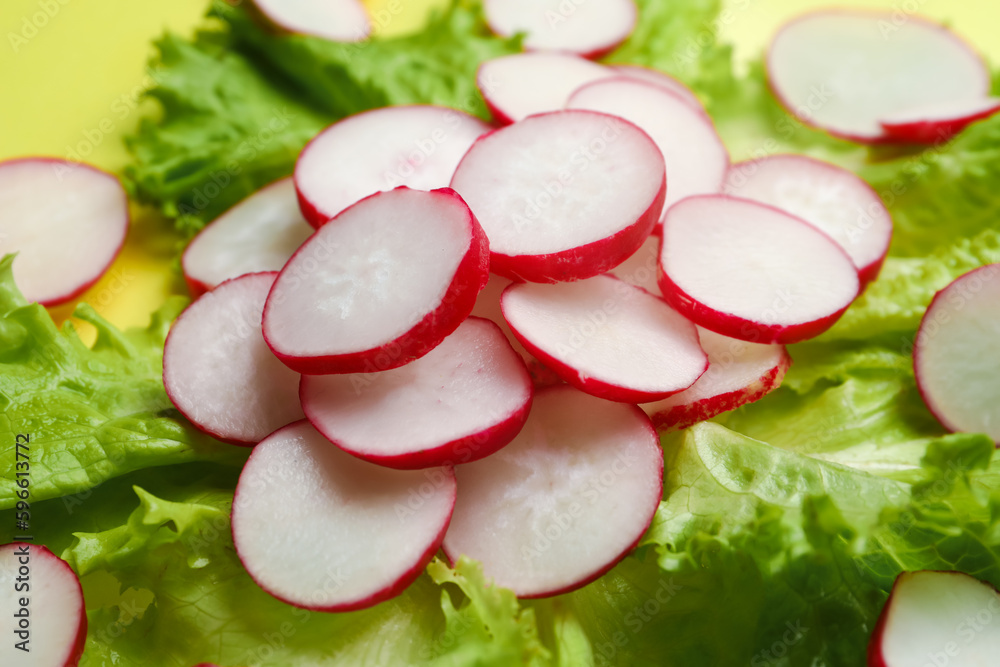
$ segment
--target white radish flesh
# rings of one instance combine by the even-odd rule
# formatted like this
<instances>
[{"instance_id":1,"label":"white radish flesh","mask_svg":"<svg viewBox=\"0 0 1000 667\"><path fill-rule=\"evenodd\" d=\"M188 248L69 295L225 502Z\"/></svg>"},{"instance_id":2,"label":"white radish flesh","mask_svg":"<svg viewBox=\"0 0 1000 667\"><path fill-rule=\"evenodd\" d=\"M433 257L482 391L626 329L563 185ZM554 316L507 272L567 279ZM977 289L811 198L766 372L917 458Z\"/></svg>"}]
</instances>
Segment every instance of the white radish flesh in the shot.
<instances>
[{"instance_id":1,"label":"white radish flesh","mask_svg":"<svg viewBox=\"0 0 1000 667\"><path fill-rule=\"evenodd\" d=\"M610 274L627 283L641 288L656 296L661 295L658 283L658 260L660 248L660 238L656 236L650 236L637 251L623 262L609 271Z\"/></svg>"},{"instance_id":2,"label":"white radish flesh","mask_svg":"<svg viewBox=\"0 0 1000 667\"><path fill-rule=\"evenodd\" d=\"M277 29L287 33L309 35L337 42L355 42L365 40L371 31L371 23L364 6L359 0L252 0L255 11Z\"/></svg>"},{"instance_id":3,"label":"white radish flesh","mask_svg":"<svg viewBox=\"0 0 1000 667\"><path fill-rule=\"evenodd\" d=\"M597 58L611 51L628 37L635 27L638 13L634 0L587 0L583 2L567 2L563 0L485 0L484 5L487 21L492 31L498 35L508 37L518 33L525 33L523 45L525 49L574 53L584 57Z\"/></svg>"},{"instance_id":4,"label":"white radish flesh","mask_svg":"<svg viewBox=\"0 0 1000 667\"><path fill-rule=\"evenodd\" d=\"M658 86L676 94L686 101L695 109L704 110L700 101L690 88L678 80L660 71L645 67L633 65L614 65L610 67L619 75Z\"/></svg>"},{"instance_id":5,"label":"white radish flesh","mask_svg":"<svg viewBox=\"0 0 1000 667\"><path fill-rule=\"evenodd\" d=\"M1000 111L1000 98L986 97L981 99L950 100L921 107L915 107L881 117L879 122L888 137L894 140L918 143L942 143L953 137L972 123L987 118Z\"/></svg>"}]
</instances>

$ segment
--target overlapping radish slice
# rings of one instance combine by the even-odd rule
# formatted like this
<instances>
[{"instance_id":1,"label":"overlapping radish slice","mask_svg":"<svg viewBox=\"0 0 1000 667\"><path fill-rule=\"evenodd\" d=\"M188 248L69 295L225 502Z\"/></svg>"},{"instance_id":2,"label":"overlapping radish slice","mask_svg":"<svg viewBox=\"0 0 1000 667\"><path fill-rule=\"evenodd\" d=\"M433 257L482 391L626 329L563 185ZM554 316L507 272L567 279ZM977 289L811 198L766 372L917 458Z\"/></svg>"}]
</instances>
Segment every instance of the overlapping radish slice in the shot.
<instances>
[{"instance_id":1,"label":"overlapping radish slice","mask_svg":"<svg viewBox=\"0 0 1000 667\"><path fill-rule=\"evenodd\" d=\"M424 190L430 190L447 186L459 162L473 142L490 128L477 118L450 108L431 106L403 106L381 108L357 114L335 123L313 138L302 151L296 164L294 178L302 212L311 225L318 227L351 205L369 195L403 186Z\"/></svg>"},{"instance_id":2,"label":"overlapping radish slice","mask_svg":"<svg viewBox=\"0 0 1000 667\"><path fill-rule=\"evenodd\" d=\"M288 33L309 35L339 42L354 42L364 40L371 31L371 23L364 6L359 0L252 0L252 6L258 14L280 31Z\"/></svg>"},{"instance_id":3,"label":"overlapping radish slice","mask_svg":"<svg viewBox=\"0 0 1000 667\"><path fill-rule=\"evenodd\" d=\"M888 137L898 141L920 143L932 143L945 141L957 134L973 122L987 118L1000 111L1000 98L986 97L981 99L961 100L951 100L920 107L909 108L903 111L881 117L879 122Z\"/></svg>"},{"instance_id":4,"label":"overlapping radish slice","mask_svg":"<svg viewBox=\"0 0 1000 667\"><path fill-rule=\"evenodd\" d=\"M836 242L807 222L772 207L748 200L717 195L692 197L673 206L665 218L660 259L660 287L667 302L699 326L730 337L761 343L790 343L808 339L831 327L860 292L857 270L850 258Z\"/></svg>"},{"instance_id":5,"label":"overlapping radish slice","mask_svg":"<svg viewBox=\"0 0 1000 667\"><path fill-rule=\"evenodd\" d=\"M492 271L509 278L537 282L575 280L597 275L619 264L638 249L658 220L665 194L665 166L656 144L635 125L616 117L589 111L571 110L538 115L493 132L477 141L460 163L451 184L465 199L489 236Z\"/></svg>"},{"instance_id":6,"label":"overlapping radish slice","mask_svg":"<svg viewBox=\"0 0 1000 667\"><path fill-rule=\"evenodd\" d=\"M649 416L658 430L681 429L757 400L779 387L791 361L783 346L751 343L720 335L705 329L699 329L700 344L708 355L709 365L704 374L689 388L661 401L639 405Z\"/></svg>"},{"instance_id":7,"label":"overlapping radish slice","mask_svg":"<svg viewBox=\"0 0 1000 667\"><path fill-rule=\"evenodd\" d=\"M728 194L768 204L801 218L820 229L840 244L858 268L860 280L864 285L876 278L888 251L892 233L892 220L880 197L869 185L852 173L834 165L799 155L776 155L732 165L724 190Z\"/></svg>"},{"instance_id":8,"label":"overlapping radish slice","mask_svg":"<svg viewBox=\"0 0 1000 667\"><path fill-rule=\"evenodd\" d=\"M292 178L288 177L277 181L259 190L230 209L203 229L189 244L182 257L182 265L186 281L192 294L197 296L229 279L253 272L279 271L295 251L313 231L303 218L300 211Z\"/></svg>"},{"instance_id":9,"label":"overlapping radish slice","mask_svg":"<svg viewBox=\"0 0 1000 667\"><path fill-rule=\"evenodd\" d=\"M44 546L24 543L0 544L0 609L6 628L4 640L0 646L0 664L7 666L21 665L27 667L74 667L78 665L84 648L87 632L87 619L83 594L79 579L71 567Z\"/></svg>"},{"instance_id":10,"label":"overlapping radish slice","mask_svg":"<svg viewBox=\"0 0 1000 667\"><path fill-rule=\"evenodd\" d=\"M977 269L958 278L936 295L923 317L914 345L914 366L917 383L925 403L943 425L952 431L985 433L1000 444L1000 364L996 353L1000 330L1000 264L992 264Z\"/></svg>"},{"instance_id":11,"label":"overlapping radish slice","mask_svg":"<svg viewBox=\"0 0 1000 667\"><path fill-rule=\"evenodd\" d=\"M821 11L808 14L787 24L774 39L767 58L767 68L771 87L785 107L803 121L840 136L862 142L880 142L892 139L879 122L932 105L956 103L975 105L989 94L990 84L989 71L982 59L965 43L942 26L914 16L898 23L890 14L860 11ZM926 117L926 121L935 125L932 135L969 115L968 109L958 106L954 117Z\"/></svg>"},{"instance_id":12,"label":"overlapping radish slice","mask_svg":"<svg viewBox=\"0 0 1000 667\"><path fill-rule=\"evenodd\" d=\"M648 418L636 406L604 401L564 385L538 391L526 426L512 443L489 458L456 468L460 495L442 548L452 562L462 555L481 561L485 575L524 598L549 596L579 588L609 570L635 546L652 521L662 493L663 454Z\"/></svg>"},{"instance_id":13,"label":"overlapping radish slice","mask_svg":"<svg viewBox=\"0 0 1000 667\"><path fill-rule=\"evenodd\" d=\"M254 445L277 428L304 417L297 396L299 376L276 359L265 344L261 331L262 311L269 292L278 273L270 272L245 275L223 283L214 290L203 295L181 314L171 329L164 346L163 377L167 394L176 407L198 428L221 440L239 445Z\"/></svg>"},{"instance_id":14,"label":"overlapping radish slice","mask_svg":"<svg viewBox=\"0 0 1000 667\"><path fill-rule=\"evenodd\" d=\"M240 560L254 581L274 597L296 606L323 611L346 611L365 608L398 595L419 576L440 545L454 508L456 493L455 476L448 467L416 471L393 470L355 458L330 443L305 420L278 430L255 447L241 474L233 500L232 525L234 543Z\"/></svg>"},{"instance_id":15,"label":"overlapping radish slice","mask_svg":"<svg viewBox=\"0 0 1000 667\"><path fill-rule=\"evenodd\" d=\"M573 91L585 84L599 79L612 77L617 74L610 69L574 55L555 53L526 53L499 57L483 62L477 71L477 86L495 119L503 125L519 121L531 115L562 109Z\"/></svg>"},{"instance_id":16,"label":"overlapping radish slice","mask_svg":"<svg viewBox=\"0 0 1000 667\"><path fill-rule=\"evenodd\" d=\"M706 370L709 361L700 345L695 327L659 298L610 276L600 276L586 280L552 285L514 284L504 291L501 301L504 316L514 333L530 351L567 382L586 392L609 400L634 403L658 400L690 387Z\"/></svg>"},{"instance_id":17,"label":"overlapping radish slice","mask_svg":"<svg viewBox=\"0 0 1000 667\"><path fill-rule=\"evenodd\" d=\"M484 7L488 24L493 32L502 36L511 36L518 33L525 33L523 45L526 49L575 53L585 57L596 58L608 53L625 40L635 27L638 11L633 0L588 0L581 2L567 2L563 0L485 0Z\"/></svg>"},{"instance_id":18,"label":"overlapping radish slice","mask_svg":"<svg viewBox=\"0 0 1000 667\"><path fill-rule=\"evenodd\" d=\"M264 338L274 354L293 370L310 374L369 372L399 367L431 351L470 314L478 294L488 280L489 248L485 233L461 197L449 188L426 192L401 187L363 199L317 231L294 255L280 273L266 302L263 318Z\"/></svg>"},{"instance_id":19,"label":"overlapping radish slice","mask_svg":"<svg viewBox=\"0 0 1000 667\"><path fill-rule=\"evenodd\" d=\"M512 441L527 419L533 393L531 380L524 365L497 325L480 318L469 318L431 352L408 365L392 370L364 375L350 374L302 377L300 395L304 412L314 427L337 446L360 458L392 468L410 469L468 462L487 456Z\"/></svg>"},{"instance_id":20,"label":"overlapping radish slice","mask_svg":"<svg viewBox=\"0 0 1000 667\"><path fill-rule=\"evenodd\" d=\"M13 265L14 280L26 299L52 306L72 299L92 285L104 274L119 252L124 242L129 223L128 202L122 186L115 177L90 166L51 158L26 158L0 162L0 245L5 253L18 252Z\"/></svg>"},{"instance_id":21,"label":"overlapping radish slice","mask_svg":"<svg viewBox=\"0 0 1000 667\"><path fill-rule=\"evenodd\" d=\"M690 195L720 193L730 163L729 155L707 114L679 95L661 87L627 77L618 77L590 83L575 91L568 100L567 108L592 110L621 117L637 125L655 141L665 160L668 184L664 213L676 202Z\"/></svg>"},{"instance_id":22,"label":"overlapping radish slice","mask_svg":"<svg viewBox=\"0 0 1000 667\"><path fill-rule=\"evenodd\" d=\"M673 77L660 71L642 66L630 65L615 65L611 66L617 75L626 77L658 86L678 95L696 109L704 111L703 105L691 89L681 82Z\"/></svg>"},{"instance_id":23,"label":"overlapping radish slice","mask_svg":"<svg viewBox=\"0 0 1000 667\"><path fill-rule=\"evenodd\" d=\"M661 294L658 283L658 262L660 247L660 236L649 236L638 250L623 262L609 271L610 274L627 283L643 289L652 294L660 296Z\"/></svg>"}]
</instances>

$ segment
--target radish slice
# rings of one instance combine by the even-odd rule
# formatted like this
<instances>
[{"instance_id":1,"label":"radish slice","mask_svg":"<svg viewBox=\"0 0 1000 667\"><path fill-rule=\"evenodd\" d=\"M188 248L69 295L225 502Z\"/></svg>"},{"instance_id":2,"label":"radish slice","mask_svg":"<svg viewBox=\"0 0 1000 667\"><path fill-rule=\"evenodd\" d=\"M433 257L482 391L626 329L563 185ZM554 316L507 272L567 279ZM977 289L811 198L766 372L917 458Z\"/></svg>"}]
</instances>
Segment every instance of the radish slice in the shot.
<instances>
[{"instance_id":1,"label":"radish slice","mask_svg":"<svg viewBox=\"0 0 1000 667\"><path fill-rule=\"evenodd\" d=\"M574 92L567 103L567 108L586 109L621 117L635 124L649 134L663 154L667 170L668 186L663 215L676 202L691 195L720 193L730 162L729 156L710 119L702 109L693 107L681 97L660 87L625 77L618 77L588 84Z\"/></svg>"},{"instance_id":2,"label":"radish slice","mask_svg":"<svg viewBox=\"0 0 1000 667\"><path fill-rule=\"evenodd\" d=\"M313 138L302 151L296 164L294 178L302 211L308 222L317 228L351 205L372 194L402 186L423 190L430 190L447 186L460 160L476 139L491 128L477 118L453 109L433 106L402 106L376 109L346 118L332 125Z\"/></svg>"},{"instance_id":3,"label":"radish slice","mask_svg":"<svg viewBox=\"0 0 1000 667\"><path fill-rule=\"evenodd\" d=\"M216 287L224 281L249 273L272 271L279 271L295 251L313 231L301 215L293 181L288 177L268 185L237 204L206 227L190 242L181 259L186 281L192 294L197 296Z\"/></svg>"},{"instance_id":4,"label":"radish slice","mask_svg":"<svg viewBox=\"0 0 1000 667\"><path fill-rule=\"evenodd\" d=\"M904 667L934 665L953 667L980 667L994 664L1000 651L1000 624L995 622L1000 609L1000 595L994 587L960 572L938 571L903 572L898 576L877 624L868 648L868 667Z\"/></svg>"},{"instance_id":5,"label":"radish slice","mask_svg":"<svg viewBox=\"0 0 1000 667\"><path fill-rule=\"evenodd\" d=\"M703 106L693 91L680 81L665 73L647 67L632 65L615 65L610 67L619 75L661 87L677 95L686 101L694 108L703 111Z\"/></svg>"},{"instance_id":6,"label":"radish slice","mask_svg":"<svg viewBox=\"0 0 1000 667\"><path fill-rule=\"evenodd\" d=\"M261 334L262 311L277 272L248 274L226 282L201 297L183 312L171 329L164 346L163 375L166 392L173 403L196 427L218 439L234 444L253 445L278 428L304 417L297 399L298 375L290 370L271 354Z\"/></svg>"},{"instance_id":7,"label":"radish slice","mask_svg":"<svg viewBox=\"0 0 1000 667\"><path fill-rule=\"evenodd\" d=\"M360 458L392 468L409 469L463 463L487 456L510 442L523 427L532 400L532 383L524 365L495 323L471 317L430 353L399 369L364 375L354 374L302 377L300 395L305 414L316 429L337 446Z\"/></svg>"},{"instance_id":8,"label":"radish slice","mask_svg":"<svg viewBox=\"0 0 1000 667\"><path fill-rule=\"evenodd\" d=\"M956 135L971 123L987 118L1000 111L1000 98L989 97L981 99L948 101L909 109L882 117L879 121L886 134L893 140L918 143L927 143L944 142Z\"/></svg>"},{"instance_id":9,"label":"radish slice","mask_svg":"<svg viewBox=\"0 0 1000 667\"><path fill-rule=\"evenodd\" d=\"M634 125L619 118L587 111L560 111L533 117L496 131L478 140L464 157L451 184L463 196L480 221L491 243L491 271L512 279L545 282L579 279L597 275L619 264L638 249L658 219L665 193L664 161L652 140Z\"/></svg>"},{"instance_id":10,"label":"radish slice","mask_svg":"<svg viewBox=\"0 0 1000 667\"><path fill-rule=\"evenodd\" d=\"M1000 264L991 264L965 274L937 293L923 317L914 345L914 366L918 387L927 406L943 425L951 431L985 433L1000 444L1000 368L995 348L1000 337Z\"/></svg>"},{"instance_id":11,"label":"radish slice","mask_svg":"<svg viewBox=\"0 0 1000 667\"><path fill-rule=\"evenodd\" d=\"M659 400L690 387L708 368L708 358L700 346L695 327L660 299L640 289L609 276L599 276L588 280L553 285L515 284L505 290L501 299L503 313L514 333L530 351L567 382L588 393L608 400L632 403Z\"/></svg>"},{"instance_id":12,"label":"radish slice","mask_svg":"<svg viewBox=\"0 0 1000 667\"><path fill-rule=\"evenodd\" d=\"M564 0L485 0L484 7L488 24L495 34L506 37L519 33L525 33L523 44L524 49L568 52L591 58L597 58L608 53L624 41L634 29L638 16L638 10L633 0L589 0L569 3Z\"/></svg>"},{"instance_id":13,"label":"radish slice","mask_svg":"<svg viewBox=\"0 0 1000 667\"><path fill-rule=\"evenodd\" d=\"M129 224L128 202L125 192L117 178L93 167L51 158L23 158L0 163L0 245L5 253L18 252L13 267L15 283L27 300L49 306L69 301L94 284L107 270L121 249Z\"/></svg>"},{"instance_id":14,"label":"radish slice","mask_svg":"<svg viewBox=\"0 0 1000 667\"><path fill-rule=\"evenodd\" d=\"M847 254L827 235L802 220L777 209L751 201L717 195L690 198L672 208L665 219L660 264L660 287L668 303L701 327L735 338L760 343L790 343L812 338L832 326L859 293L858 273Z\"/></svg>"},{"instance_id":15,"label":"radish slice","mask_svg":"<svg viewBox=\"0 0 1000 667\"><path fill-rule=\"evenodd\" d=\"M940 25L912 16L900 23L888 13L848 11L822 11L808 14L787 24L774 39L767 60L768 75L773 90L784 106L801 120L838 136L869 143L889 140L879 121L910 110L953 100L979 100L988 95L990 84L989 70L979 56L960 39Z\"/></svg>"},{"instance_id":16,"label":"radish slice","mask_svg":"<svg viewBox=\"0 0 1000 667\"><path fill-rule=\"evenodd\" d=\"M616 75L613 70L573 55L553 53L526 53L499 57L482 63L477 71L477 85L487 105L497 122L507 124L522 120L528 116L562 109L572 92L586 83Z\"/></svg>"},{"instance_id":17,"label":"radish slice","mask_svg":"<svg viewBox=\"0 0 1000 667\"><path fill-rule=\"evenodd\" d=\"M252 0L252 4L259 14L279 30L286 33L309 35L338 42L355 42L365 40L371 32L371 24L362 2L355 0Z\"/></svg>"},{"instance_id":18,"label":"radish slice","mask_svg":"<svg viewBox=\"0 0 1000 667\"><path fill-rule=\"evenodd\" d=\"M607 572L636 545L652 521L662 495L663 457L656 435L645 415L634 406L604 401L564 385L545 389L537 394L526 426L512 443L491 457L456 468L460 493L452 522L442 546L452 563L462 554L482 562L484 574L524 599L560 594L579 588Z\"/></svg>"},{"instance_id":19,"label":"radish slice","mask_svg":"<svg viewBox=\"0 0 1000 667\"><path fill-rule=\"evenodd\" d=\"M792 362L783 346L750 343L720 335L705 329L699 329L700 346L708 353L709 368L690 388L661 401L639 405L649 415L658 431L681 429L758 400L778 387Z\"/></svg>"},{"instance_id":20,"label":"radish slice","mask_svg":"<svg viewBox=\"0 0 1000 667\"><path fill-rule=\"evenodd\" d=\"M818 228L840 244L858 268L861 283L867 284L876 278L888 251L892 233L892 219L881 199L868 184L850 172L834 165L799 155L775 155L734 165L728 175L724 193L771 205L803 219Z\"/></svg>"},{"instance_id":21,"label":"radish slice","mask_svg":"<svg viewBox=\"0 0 1000 667\"><path fill-rule=\"evenodd\" d=\"M477 295L488 280L489 248L484 232L464 201L450 188L424 192L403 187L368 197L340 214L334 224L323 225L292 257L277 278L263 312L264 337L273 353L294 371L311 374L369 372L399 367L431 351L471 313Z\"/></svg>"},{"instance_id":22,"label":"radish slice","mask_svg":"<svg viewBox=\"0 0 1000 667\"><path fill-rule=\"evenodd\" d=\"M79 579L71 567L44 546L24 543L13 543L0 546L0 611L4 619L5 636L0 648L0 664L7 665L76 667L84 649L87 631L87 620L83 594Z\"/></svg>"},{"instance_id":23,"label":"radish slice","mask_svg":"<svg viewBox=\"0 0 1000 667\"><path fill-rule=\"evenodd\" d=\"M232 532L237 553L248 573L261 588L286 603L319 611L347 611L365 608L398 595L419 576L440 545L454 508L456 493L455 474L448 468L409 471L392 470L354 458L328 442L307 422L301 420L274 433L255 447L239 478L233 503Z\"/></svg>"},{"instance_id":24,"label":"radish slice","mask_svg":"<svg viewBox=\"0 0 1000 667\"><path fill-rule=\"evenodd\" d=\"M660 238L656 236L650 236L637 251L623 262L609 271L610 274L627 283L641 288L654 295L661 296L658 281L657 271L660 248Z\"/></svg>"}]
</instances>

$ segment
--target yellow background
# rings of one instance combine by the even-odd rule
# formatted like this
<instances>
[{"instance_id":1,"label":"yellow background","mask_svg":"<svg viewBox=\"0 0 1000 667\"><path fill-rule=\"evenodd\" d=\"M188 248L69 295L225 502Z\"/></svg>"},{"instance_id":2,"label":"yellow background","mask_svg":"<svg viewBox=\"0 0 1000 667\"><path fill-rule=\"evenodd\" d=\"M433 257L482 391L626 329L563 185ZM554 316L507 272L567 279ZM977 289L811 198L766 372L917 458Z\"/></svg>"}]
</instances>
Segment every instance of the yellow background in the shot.
<instances>
[{"instance_id":1,"label":"yellow background","mask_svg":"<svg viewBox=\"0 0 1000 667\"><path fill-rule=\"evenodd\" d=\"M0 0L0 159L25 155L65 156L81 142L97 145L86 160L112 172L119 172L128 159L120 138L133 129L143 111L131 102L150 82L145 72L151 41L166 29L188 34L200 21L209 0ZM173 245L155 232L156 226L136 212L140 224L134 224L124 251L108 275L82 297L118 326L145 325L150 314L170 291L184 291L172 278L168 265L175 255ZM996 0L847 0L837 5L914 11L949 23L994 63L1000 63L1000 5ZM737 44L737 54L744 59L757 55L780 24L797 13L831 4L831 0L731 0L729 20L719 27L721 38ZM386 27L385 34L405 31L418 25L429 6L439 0L401 0L405 10ZM55 309L56 317L65 317L71 310L72 304ZM389 0L365 0L374 9L388 4ZM27 37L26 42L12 43L11 34Z\"/></svg>"}]
</instances>

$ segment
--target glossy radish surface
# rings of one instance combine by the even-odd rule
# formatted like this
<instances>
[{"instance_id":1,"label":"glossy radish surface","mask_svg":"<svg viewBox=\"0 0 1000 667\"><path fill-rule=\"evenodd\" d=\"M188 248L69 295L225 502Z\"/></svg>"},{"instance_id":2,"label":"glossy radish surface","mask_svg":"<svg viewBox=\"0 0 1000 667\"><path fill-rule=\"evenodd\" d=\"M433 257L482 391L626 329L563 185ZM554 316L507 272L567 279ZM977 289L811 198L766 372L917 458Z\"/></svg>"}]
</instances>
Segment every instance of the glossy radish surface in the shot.
<instances>
[{"instance_id":1,"label":"glossy radish surface","mask_svg":"<svg viewBox=\"0 0 1000 667\"><path fill-rule=\"evenodd\" d=\"M464 157L451 184L468 203L490 240L491 271L509 278L537 282L551 282L581 279L603 273L636 252L659 218L665 191L664 161L656 145L644 132L625 120L596 112L573 110L535 116L496 131L478 140Z\"/></svg>"},{"instance_id":2,"label":"glossy radish surface","mask_svg":"<svg viewBox=\"0 0 1000 667\"><path fill-rule=\"evenodd\" d=\"M234 444L253 445L278 428L304 417L297 398L299 376L275 358L265 343L261 331L261 319L265 301L277 275L271 272L245 275L226 282L202 296L184 311L172 327L164 347L164 384L171 401L195 426L215 437Z\"/></svg>"},{"instance_id":3,"label":"glossy radish surface","mask_svg":"<svg viewBox=\"0 0 1000 667\"><path fill-rule=\"evenodd\" d=\"M49 158L25 158L0 162L0 243L4 253L18 252L13 267L14 281L27 300L53 305L67 301L81 294L104 274L121 249L129 224L128 204L125 192L117 178L90 166Z\"/></svg>"},{"instance_id":4,"label":"glossy radish surface","mask_svg":"<svg viewBox=\"0 0 1000 667\"><path fill-rule=\"evenodd\" d=\"M827 234L845 250L857 267L862 284L875 279L888 251L892 233L892 218L878 194L864 181L850 172L834 165L799 155L775 155L733 165L727 177L725 193L770 205L803 219Z\"/></svg>"},{"instance_id":5,"label":"glossy radish surface","mask_svg":"<svg viewBox=\"0 0 1000 667\"><path fill-rule=\"evenodd\" d=\"M704 110L700 101L694 93L684 84L670 75L657 70L641 66L631 65L614 65L610 67L619 75L658 86L676 94L687 102L695 109Z\"/></svg>"},{"instance_id":6,"label":"glossy radish surface","mask_svg":"<svg viewBox=\"0 0 1000 667\"><path fill-rule=\"evenodd\" d=\"M78 664L85 645L87 630L87 618L82 589L77 575L69 565L44 546L24 543L0 544L0 612L7 627L4 640L0 645L0 663L6 666L43 667L74 667ZM22 642L26 652L16 646ZM27 605L21 604L22 598L27 598Z\"/></svg>"},{"instance_id":7,"label":"glossy radish surface","mask_svg":"<svg viewBox=\"0 0 1000 667\"><path fill-rule=\"evenodd\" d=\"M295 251L313 231L301 215L293 182L290 177L275 182L261 189L230 209L203 229L189 244L182 257L182 266L190 291L196 296L214 288L226 280L253 272L279 271Z\"/></svg>"},{"instance_id":8,"label":"glossy radish surface","mask_svg":"<svg viewBox=\"0 0 1000 667\"><path fill-rule=\"evenodd\" d=\"M358 0L252 0L253 6L259 14L279 30L288 33L309 35L338 42L354 42L363 40L369 35L371 28L370 20L363 4Z\"/></svg>"},{"instance_id":9,"label":"glossy radish surface","mask_svg":"<svg viewBox=\"0 0 1000 667\"><path fill-rule=\"evenodd\" d=\"M232 527L235 548L247 572L266 592L292 605L323 611L346 611L365 608L397 595L416 579L438 549L452 513L456 495L454 474L445 467L412 472L393 470L357 459L331 444L307 422L301 420L274 433L255 447L241 474L233 500Z\"/></svg>"},{"instance_id":10,"label":"glossy radish surface","mask_svg":"<svg viewBox=\"0 0 1000 667\"><path fill-rule=\"evenodd\" d=\"M943 142L951 138L972 123L987 118L1000 111L1000 98L992 97L986 97L979 99L950 100L921 107L909 108L903 111L881 117L879 122L887 136L895 140L919 143L928 143Z\"/></svg>"},{"instance_id":11,"label":"glossy radish surface","mask_svg":"<svg viewBox=\"0 0 1000 667\"><path fill-rule=\"evenodd\" d=\"M431 351L470 314L477 296L488 280L489 250L486 236L464 201L449 188L427 192L402 187L363 199L316 232L295 254L280 273L267 300L263 317L264 337L272 351L291 369L308 374L369 372L399 367Z\"/></svg>"},{"instance_id":12,"label":"glossy radish surface","mask_svg":"<svg viewBox=\"0 0 1000 667\"><path fill-rule=\"evenodd\" d=\"M531 404L532 384L524 364L496 324L479 318L469 318L428 355L402 367L380 373L303 376L300 395L305 414L316 429L342 449L362 459L393 468L408 469L463 463L487 456L510 442L524 425Z\"/></svg>"},{"instance_id":13,"label":"glossy radish surface","mask_svg":"<svg viewBox=\"0 0 1000 667\"><path fill-rule=\"evenodd\" d=\"M485 0L484 7L489 28L502 37L525 32L523 46L529 50L554 51L574 53L586 57L598 57L609 52L626 39L635 27L638 11L633 0L587 0L583 2L567 2L563 0Z\"/></svg>"},{"instance_id":14,"label":"glossy radish surface","mask_svg":"<svg viewBox=\"0 0 1000 667\"><path fill-rule=\"evenodd\" d=\"M512 589L519 597L543 597L577 589L609 570L635 546L652 521L662 493L663 454L648 418L634 406L604 401L567 386L546 388L537 393L527 424L515 441L491 457L456 468L459 492L454 515L442 547L453 562L462 554L482 562L484 574L500 586Z\"/></svg>"},{"instance_id":15,"label":"glossy radish surface","mask_svg":"<svg viewBox=\"0 0 1000 667\"><path fill-rule=\"evenodd\" d=\"M302 212L311 225L318 227L356 202L377 192L391 190L399 186L422 190L430 190L447 186L461 158L476 139L490 128L481 121L458 110L434 106L403 106L376 109L345 118L322 131L302 150L295 167L294 179Z\"/></svg>"},{"instance_id":16,"label":"glossy radish surface","mask_svg":"<svg viewBox=\"0 0 1000 667\"><path fill-rule=\"evenodd\" d=\"M649 236L638 250L623 262L609 271L610 274L627 283L644 289L657 296L661 295L657 278L658 260L660 248L660 238L656 236Z\"/></svg>"},{"instance_id":17,"label":"glossy radish surface","mask_svg":"<svg viewBox=\"0 0 1000 667\"><path fill-rule=\"evenodd\" d=\"M665 218L660 263L660 287L667 302L698 325L727 336L758 343L790 343L812 338L832 326L859 293L858 271L846 253L832 239L808 223L772 207L746 200L717 195L692 197L672 207Z\"/></svg>"},{"instance_id":18,"label":"glossy radish surface","mask_svg":"<svg viewBox=\"0 0 1000 667\"><path fill-rule=\"evenodd\" d=\"M923 318L914 343L914 367L918 386L925 403L946 428L953 431L985 433L1000 444L1000 358L996 355L997 343L1000 338L1000 264L992 264L977 269L958 278L936 295Z\"/></svg>"},{"instance_id":19,"label":"glossy radish surface","mask_svg":"<svg viewBox=\"0 0 1000 667\"><path fill-rule=\"evenodd\" d=\"M634 403L661 399L690 387L708 367L708 360L699 343L695 327L660 299L640 289L609 276L599 276L588 280L550 285L523 283L507 287L501 300L504 315L514 333L530 351L567 382L588 393L610 400Z\"/></svg>"}]
</instances>

